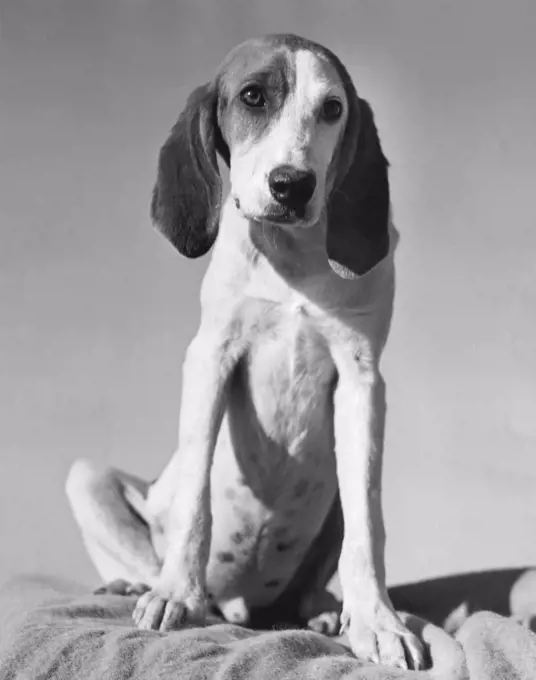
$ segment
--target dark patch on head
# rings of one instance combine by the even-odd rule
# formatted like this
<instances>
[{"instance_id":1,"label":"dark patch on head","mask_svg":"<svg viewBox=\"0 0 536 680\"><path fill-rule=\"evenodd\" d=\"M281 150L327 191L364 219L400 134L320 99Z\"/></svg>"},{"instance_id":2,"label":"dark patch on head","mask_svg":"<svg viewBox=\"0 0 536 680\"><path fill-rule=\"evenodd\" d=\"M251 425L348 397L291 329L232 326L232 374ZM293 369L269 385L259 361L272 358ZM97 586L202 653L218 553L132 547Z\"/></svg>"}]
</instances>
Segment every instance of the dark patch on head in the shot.
<instances>
[{"instance_id":1,"label":"dark patch on head","mask_svg":"<svg viewBox=\"0 0 536 680\"><path fill-rule=\"evenodd\" d=\"M289 60L289 50L282 45L276 50L256 41L249 41L231 52L221 66L217 77L220 94L218 105L218 120L225 138L230 145L239 144L248 139L252 143L266 134L267 129L274 125L288 95L294 84L294 71ZM265 107L252 108L245 105L240 97L241 91L250 86L261 87L265 100Z\"/></svg>"},{"instance_id":2,"label":"dark patch on head","mask_svg":"<svg viewBox=\"0 0 536 680\"><path fill-rule=\"evenodd\" d=\"M302 498L307 492L309 488L309 482L305 479L300 479L294 487L294 493L296 498Z\"/></svg>"},{"instance_id":3,"label":"dark patch on head","mask_svg":"<svg viewBox=\"0 0 536 680\"><path fill-rule=\"evenodd\" d=\"M281 579L273 579L266 582L264 583L265 587L270 588L275 588L281 585Z\"/></svg>"},{"instance_id":4,"label":"dark patch on head","mask_svg":"<svg viewBox=\"0 0 536 680\"><path fill-rule=\"evenodd\" d=\"M217 558L220 562L225 563L231 563L235 561L235 557L234 554L229 551L222 551L217 554Z\"/></svg>"},{"instance_id":5,"label":"dark patch on head","mask_svg":"<svg viewBox=\"0 0 536 680\"><path fill-rule=\"evenodd\" d=\"M244 541L245 537L244 533L240 531L237 531L233 533L231 537L233 542L238 545L239 545Z\"/></svg>"},{"instance_id":6,"label":"dark patch on head","mask_svg":"<svg viewBox=\"0 0 536 680\"><path fill-rule=\"evenodd\" d=\"M293 508L290 508L284 512L284 516L289 519L290 519L294 518L297 512L297 509Z\"/></svg>"}]
</instances>

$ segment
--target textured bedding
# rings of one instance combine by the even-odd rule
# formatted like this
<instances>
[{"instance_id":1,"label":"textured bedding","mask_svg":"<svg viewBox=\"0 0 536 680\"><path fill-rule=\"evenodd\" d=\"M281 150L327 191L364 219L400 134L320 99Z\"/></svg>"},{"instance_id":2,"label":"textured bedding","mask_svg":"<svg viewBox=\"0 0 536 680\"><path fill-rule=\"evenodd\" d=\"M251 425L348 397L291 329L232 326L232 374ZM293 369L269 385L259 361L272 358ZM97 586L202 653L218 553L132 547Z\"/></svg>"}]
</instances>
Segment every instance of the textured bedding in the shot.
<instances>
[{"instance_id":1,"label":"textured bedding","mask_svg":"<svg viewBox=\"0 0 536 680\"><path fill-rule=\"evenodd\" d=\"M422 617L408 615L409 626L421 633L427 646L430 660L429 670L416 673L370 665L353 657L342 639L335 640L307 631L291 630L253 631L222 623L168 633L136 630L129 619L135 599L111 595L93 595L77 584L48 577L19 577L0 589L0 680L82 679L87 680L187 680L240 680L357 679L418 678L488 680L536 679L536 636L529 628L536 613L536 572L529 570L508 570L448 578L391 589L396 608L411 610ZM495 611L477 611L483 608Z\"/></svg>"}]
</instances>

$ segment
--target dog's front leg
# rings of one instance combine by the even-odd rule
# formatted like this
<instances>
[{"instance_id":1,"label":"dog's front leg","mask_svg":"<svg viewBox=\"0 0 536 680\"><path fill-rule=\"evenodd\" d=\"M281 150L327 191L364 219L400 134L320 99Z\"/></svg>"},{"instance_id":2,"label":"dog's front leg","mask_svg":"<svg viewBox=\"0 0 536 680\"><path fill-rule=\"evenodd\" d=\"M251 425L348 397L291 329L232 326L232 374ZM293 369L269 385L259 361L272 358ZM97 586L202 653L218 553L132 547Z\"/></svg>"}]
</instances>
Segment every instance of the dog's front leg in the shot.
<instances>
[{"instance_id":1,"label":"dog's front leg","mask_svg":"<svg viewBox=\"0 0 536 680\"><path fill-rule=\"evenodd\" d=\"M385 403L385 386L374 361L368 362L358 358L345 347L333 354L339 377L334 396L335 441L338 477L344 521L344 537L339 566L343 603L342 622L347 631L352 650L361 658L390 665L421 667L423 662L423 651L420 642L402 623L391 605L386 586L384 557L385 535L381 499L381 485Z\"/></svg>"},{"instance_id":2,"label":"dog's front leg","mask_svg":"<svg viewBox=\"0 0 536 680\"><path fill-rule=\"evenodd\" d=\"M161 573L154 588L140 597L134 612L134 619L140 628L168 630L188 621L203 622L205 615L205 579L211 539L210 474L216 441L225 408L225 391L228 378L234 365L228 342L218 342L222 334L215 329L201 330L189 347L184 365L178 448L148 499L148 512L164 518L167 544Z\"/></svg>"}]
</instances>

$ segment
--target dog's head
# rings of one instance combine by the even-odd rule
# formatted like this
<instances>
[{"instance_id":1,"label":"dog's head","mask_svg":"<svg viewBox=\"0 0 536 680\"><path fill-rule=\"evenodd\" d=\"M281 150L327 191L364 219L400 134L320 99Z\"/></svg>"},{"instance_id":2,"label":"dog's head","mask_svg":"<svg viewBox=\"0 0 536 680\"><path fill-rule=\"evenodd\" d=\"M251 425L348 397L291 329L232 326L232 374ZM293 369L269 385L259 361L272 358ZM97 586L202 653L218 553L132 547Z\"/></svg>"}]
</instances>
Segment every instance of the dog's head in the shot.
<instances>
[{"instance_id":1,"label":"dog's head","mask_svg":"<svg viewBox=\"0 0 536 680\"><path fill-rule=\"evenodd\" d=\"M222 63L213 81L195 89L160 152L157 178L151 209L154 222L180 252L189 257L199 257L209 250L217 236L222 189L216 154L220 155L230 168L231 194L238 209L249 221L275 224L288 230L308 228L326 216L328 225L326 241L327 255L334 270L341 276L352 277L364 274L385 257L389 249L388 227L389 193L386 159L383 155L370 107L357 94L347 70L333 53L320 45L292 35L274 35L244 43L233 50Z\"/></svg>"}]
</instances>

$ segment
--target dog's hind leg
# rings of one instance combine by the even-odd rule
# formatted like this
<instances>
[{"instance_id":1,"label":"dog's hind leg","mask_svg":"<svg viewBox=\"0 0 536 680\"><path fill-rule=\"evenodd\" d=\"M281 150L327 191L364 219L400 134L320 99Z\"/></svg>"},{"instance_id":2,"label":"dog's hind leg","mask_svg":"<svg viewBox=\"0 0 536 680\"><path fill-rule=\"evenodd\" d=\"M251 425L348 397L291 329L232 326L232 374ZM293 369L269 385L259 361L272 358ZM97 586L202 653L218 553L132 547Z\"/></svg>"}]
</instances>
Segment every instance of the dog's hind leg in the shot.
<instances>
[{"instance_id":1,"label":"dog's hind leg","mask_svg":"<svg viewBox=\"0 0 536 680\"><path fill-rule=\"evenodd\" d=\"M155 550L150 522L145 512L145 503L150 484L112 467L99 472L89 461L79 460L74 463L69 472L66 483L66 493L89 556L104 582L108 582L121 579L131 583L153 584L160 573L161 563Z\"/></svg>"}]
</instances>

